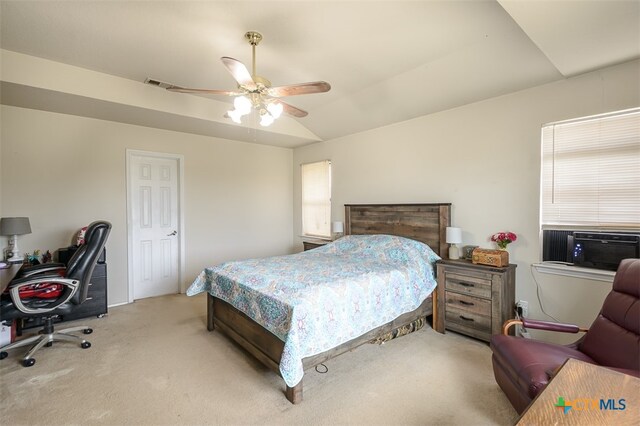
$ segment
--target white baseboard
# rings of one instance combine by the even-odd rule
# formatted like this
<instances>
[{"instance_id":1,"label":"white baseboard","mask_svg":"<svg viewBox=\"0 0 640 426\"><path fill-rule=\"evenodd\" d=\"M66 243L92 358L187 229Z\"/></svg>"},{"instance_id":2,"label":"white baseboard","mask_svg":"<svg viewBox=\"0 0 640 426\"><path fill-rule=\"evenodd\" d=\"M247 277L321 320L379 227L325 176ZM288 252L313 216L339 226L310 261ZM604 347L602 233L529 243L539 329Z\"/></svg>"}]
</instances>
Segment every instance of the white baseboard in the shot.
<instances>
[{"instance_id":1,"label":"white baseboard","mask_svg":"<svg viewBox=\"0 0 640 426\"><path fill-rule=\"evenodd\" d=\"M134 303L132 302L122 302L120 303L119 303L108 305L108 309L109 308L125 305L130 303Z\"/></svg>"}]
</instances>

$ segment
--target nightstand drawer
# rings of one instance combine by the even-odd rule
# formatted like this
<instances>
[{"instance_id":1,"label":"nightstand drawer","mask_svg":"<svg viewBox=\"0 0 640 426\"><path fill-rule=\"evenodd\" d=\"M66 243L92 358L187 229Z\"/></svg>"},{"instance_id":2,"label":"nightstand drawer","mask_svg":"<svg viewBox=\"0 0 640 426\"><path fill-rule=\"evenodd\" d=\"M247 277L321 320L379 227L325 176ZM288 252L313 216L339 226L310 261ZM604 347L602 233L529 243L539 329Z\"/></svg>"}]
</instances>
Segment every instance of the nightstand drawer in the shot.
<instances>
[{"instance_id":1,"label":"nightstand drawer","mask_svg":"<svg viewBox=\"0 0 640 426\"><path fill-rule=\"evenodd\" d=\"M462 294L447 291L446 294L446 310L455 309L467 312L467 313L485 316L491 318L491 300L483 299Z\"/></svg>"},{"instance_id":2,"label":"nightstand drawer","mask_svg":"<svg viewBox=\"0 0 640 426\"><path fill-rule=\"evenodd\" d=\"M304 252L305 251L306 251L314 249L322 246L328 243L328 241L326 242L317 242L303 241Z\"/></svg>"},{"instance_id":3,"label":"nightstand drawer","mask_svg":"<svg viewBox=\"0 0 640 426\"><path fill-rule=\"evenodd\" d=\"M492 322L491 315L484 315L457 308L452 306L447 306L446 311L446 316L447 328L453 329L452 325L457 324L469 328L489 333L490 335Z\"/></svg>"},{"instance_id":4,"label":"nightstand drawer","mask_svg":"<svg viewBox=\"0 0 640 426\"><path fill-rule=\"evenodd\" d=\"M454 273L446 273L445 290L489 299L491 299L491 280L481 277L465 274L465 275Z\"/></svg>"},{"instance_id":5,"label":"nightstand drawer","mask_svg":"<svg viewBox=\"0 0 640 426\"><path fill-rule=\"evenodd\" d=\"M479 339L489 342L492 334L490 327L489 329L481 328L477 328L449 321L446 326L447 329L453 331L466 335Z\"/></svg>"}]
</instances>

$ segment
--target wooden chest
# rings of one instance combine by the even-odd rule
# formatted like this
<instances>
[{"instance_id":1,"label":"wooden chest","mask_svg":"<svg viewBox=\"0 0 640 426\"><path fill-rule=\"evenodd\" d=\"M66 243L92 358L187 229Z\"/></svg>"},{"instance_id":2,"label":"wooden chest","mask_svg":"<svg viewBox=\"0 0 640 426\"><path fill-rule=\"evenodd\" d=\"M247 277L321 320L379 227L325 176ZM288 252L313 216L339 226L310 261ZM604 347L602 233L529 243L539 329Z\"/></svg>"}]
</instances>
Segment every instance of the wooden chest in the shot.
<instances>
[{"instance_id":1,"label":"wooden chest","mask_svg":"<svg viewBox=\"0 0 640 426\"><path fill-rule=\"evenodd\" d=\"M509 265L509 252L502 250L497 250L477 248L473 250L472 257L472 263L497 267L503 267Z\"/></svg>"}]
</instances>

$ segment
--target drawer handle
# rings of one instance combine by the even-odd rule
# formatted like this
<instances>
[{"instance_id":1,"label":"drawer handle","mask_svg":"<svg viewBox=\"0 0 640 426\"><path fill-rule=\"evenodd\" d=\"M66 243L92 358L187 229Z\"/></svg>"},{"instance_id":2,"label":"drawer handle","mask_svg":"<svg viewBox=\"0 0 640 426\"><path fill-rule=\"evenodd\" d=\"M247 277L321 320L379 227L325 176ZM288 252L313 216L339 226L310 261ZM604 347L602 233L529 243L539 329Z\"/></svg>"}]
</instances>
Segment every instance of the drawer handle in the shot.
<instances>
[{"instance_id":1,"label":"drawer handle","mask_svg":"<svg viewBox=\"0 0 640 426\"><path fill-rule=\"evenodd\" d=\"M465 301L464 300L460 300L459 303L467 306L474 306L474 303Z\"/></svg>"},{"instance_id":2,"label":"drawer handle","mask_svg":"<svg viewBox=\"0 0 640 426\"><path fill-rule=\"evenodd\" d=\"M458 283L463 286L468 287L475 287L475 284L470 283L461 281L458 282Z\"/></svg>"},{"instance_id":3,"label":"drawer handle","mask_svg":"<svg viewBox=\"0 0 640 426\"><path fill-rule=\"evenodd\" d=\"M474 322L474 319L465 317L466 316L460 315L459 317L464 320L467 321Z\"/></svg>"}]
</instances>

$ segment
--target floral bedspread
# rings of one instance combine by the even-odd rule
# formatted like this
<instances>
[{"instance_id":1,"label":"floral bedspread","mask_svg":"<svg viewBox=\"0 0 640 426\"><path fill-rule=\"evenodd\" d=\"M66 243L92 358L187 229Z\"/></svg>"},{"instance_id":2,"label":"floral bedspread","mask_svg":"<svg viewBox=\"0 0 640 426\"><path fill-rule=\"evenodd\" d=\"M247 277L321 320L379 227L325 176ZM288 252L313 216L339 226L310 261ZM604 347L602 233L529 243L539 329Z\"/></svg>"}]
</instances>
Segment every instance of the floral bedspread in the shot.
<instances>
[{"instance_id":1,"label":"floral bedspread","mask_svg":"<svg viewBox=\"0 0 640 426\"><path fill-rule=\"evenodd\" d=\"M436 287L434 264L439 258L427 245L410 239L387 235L346 236L327 245L297 254L223 263L204 270L186 291L189 296L205 291L231 304L285 342L279 370L288 386L294 387L303 377L303 358L323 352L361 335L396 318L402 314L416 309Z\"/></svg>"}]
</instances>

